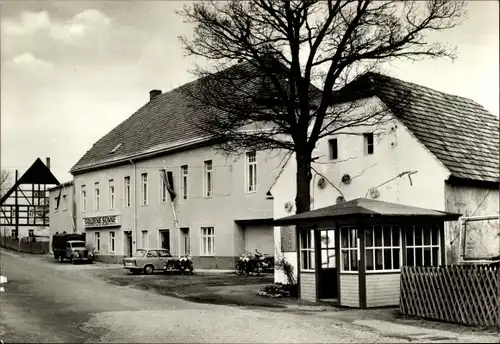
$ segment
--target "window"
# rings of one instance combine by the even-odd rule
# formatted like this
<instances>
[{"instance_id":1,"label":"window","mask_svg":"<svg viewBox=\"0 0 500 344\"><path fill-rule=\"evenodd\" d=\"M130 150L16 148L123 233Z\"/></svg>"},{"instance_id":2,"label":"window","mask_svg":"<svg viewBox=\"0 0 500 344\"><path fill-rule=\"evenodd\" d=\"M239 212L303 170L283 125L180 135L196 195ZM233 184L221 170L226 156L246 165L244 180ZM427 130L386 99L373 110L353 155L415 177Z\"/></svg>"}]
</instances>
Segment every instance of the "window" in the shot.
<instances>
[{"instance_id":1,"label":"window","mask_svg":"<svg viewBox=\"0 0 500 344\"><path fill-rule=\"evenodd\" d=\"M246 191L249 192L256 192L257 190L257 171L256 152L255 151L246 153Z\"/></svg>"},{"instance_id":2,"label":"window","mask_svg":"<svg viewBox=\"0 0 500 344\"><path fill-rule=\"evenodd\" d=\"M357 228L354 226L346 226L340 227L341 241L341 265L342 271L358 271L358 251L359 247L358 242Z\"/></svg>"},{"instance_id":3,"label":"window","mask_svg":"<svg viewBox=\"0 0 500 344\"><path fill-rule=\"evenodd\" d=\"M335 139L331 139L328 141L329 145L329 154L330 160L334 160L338 159L338 142L336 138Z\"/></svg>"},{"instance_id":4,"label":"window","mask_svg":"<svg viewBox=\"0 0 500 344\"><path fill-rule=\"evenodd\" d=\"M201 255L204 256L212 256L215 254L214 245L214 228L212 227L202 227L201 230Z\"/></svg>"},{"instance_id":5,"label":"window","mask_svg":"<svg viewBox=\"0 0 500 344\"><path fill-rule=\"evenodd\" d=\"M142 233L141 240L142 248L148 248L148 231L143 229L141 235Z\"/></svg>"},{"instance_id":6,"label":"window","mask_svg":"<svg viewBox=\"0 0 500 344\"><path fill-rule=\"evenodd\" d=\"M100 251L100 232L95 232L94 235L94 243L96 251Z\"/></svg>"},{"instance_id":7,"label":"window","mask_svg":"<svg viewBox=\"0 0 500 344\"><path fill-rule=\"evenodd\" d=\"M405 227L406 241L406 266L438 266L441 264L440 249L440 228L437 226L432 227L426 226Z\"/></svg>"},{"instance_id":8,"label":"window","mask_svg":"<svg viewBox=\"0 0 500 344\"><path fill-rule=\"evenodd\" d=\"M109 234L109 250L110 252L114 252L115 250L115 233L114 231L110 231Z\"/></svg>"},{"instance_id":9,"label":"window","mask_svg":"<svg viewBox=\"0 0 500 344\"><path fill-rule=\"evenodd\" d=\"M82 212L86 212L87 204L87 198L86 189L86 185L82 185L81 188L81 197L82 203L81 201L82 207Z\"/></svg>"},{"instance_id":10,"label":"window","mask_svg":"<svg viewBox=\"0 0 500 344\"><path fill-rule=\"evenodd\" d=\"M162 203L166 203L167 199L168 188L167 187L164 176L164 173L166 173L166 170L161 170L159 171L160 189L160 202Z\"/></svg>"},{"instance_id":11,"label":"window","mask_svg":"<svg viewBox=\"0 0 500 344\"><path fill-rule=\"evenodd\" d=\"M98 211L100 207L100 197L99 182L95 182L97 183L94 183L94 194L95 198L94 203L95 210Z\"/></svg>"},{"instance_id":12,"label":"window","mask_svg":"<svg viewBox=\"0 0 500 344\"><path fill-rule=\"evenodd\" d=\"M155 258L160 256L159 252L156 250L150 250L147 254L147 256L145 257L151 258Z\"/></svg>"},{"instance_id":13,"label":"window","mask_svg":"<svg viewBox=\"0 0 500 344\"><path fill-rule=\"evenodd\" d=\"M110 209L114 209L115 207L115 186L114 179L110 179L108 183L109 183L109 194L108 192L109 198L109 207Z\"/></svg>"},{"instance_id":14,"label":"window","mask_svg":"<svg viewBox=\"0 0 500 344\"><path fill-rule=\"evenodd\" d=\"M130 207L131 205L131 181L129 176L125 176L127 177L124 177L124 206L126 207Z\"/></svg>"},{"instance_id":15,"label":"window","mask_svg":"<svg viewBox=\"0 0 500 344\"><path fill-rule=\"evenodd\" d=\"M335 247L335 229L329 229L320 231L321 249L321 268L336 268Z\"/></svg>"},{"instance_id":16,"label":"window","mask_svg":"<svg viewBox=\"0 0 500 344\"><path fill-rule=\"evenodd\" d=\"M374 152L374 137L373 133L365 133L364 135L363 133L364 141L364 145L365 155L372 155Z\"/></svg>"},{"instance_id":17,"label":"window","mask_svg":"<svg viewBox=\"0 0 500 344\"><path fill-rule=\"evenodd\" d=\"M56 197L54 197L54 211L57 211L59 207L60 198L60 194Z\"/></svg>"},{"instance_id":18,"label":"window","mask_svg":"<svg viewBox=\"0 0 500 344\"><path fill-rule=\"evenodd\" d=\"M212 160L208 160L204 162L204 197L208 198L212 197L213 187L213 180L212 175L213 171Z\"/></svg>"},{"instance_id":19,"label":"window","mask_svg":"<svg viewBox=\"0 0 500 344\"><path fill-rule=\"evenodd\" d=\"M314 244L314 230L310 229L305 229L300 232L300 241L301 263L301 270L315 270Z\"/></svg>"},{"instance_id":20,"label":"window","mask_svg":"<svg viewBox=\"0 0 500 344\"><path fill-rule=\"evenodd\" d=\"M65 193L63 196L62 206L62 210L65 211L67 210L67 204L68 206L67 200L67 196Z\"/></svg>"},{"instance_id":21,"label":"window","mask_svg":"<svg viewBox=\"0 0 500 344\"><path fill-rule=\"evenodd\" d=\"M147 205L148 201L148 178L147 173L142 173L141 176L141 187L142 201L142 205Z\"/></svg>"},{"instance_id":22,"label":"window","mask_svg":"<svg viewBox=\"0 0 500 344\"><path fill-rule=\"evenodd\" d=\"M401 230L399 226L367 226L365 229L366 271L395 270L399 270L401 265L401 254L400 250L401 244Z\"/></svg>"},{"instance_id":23,"label":"window","mask_svg":"<svg viewBox=\"0 0 500 344\"><path fill-rule=\"evenodd\" d=\"M186 200L188 197L188 165L184 165L182 166L181 167L181 194L182 199Z\"/></svg>"}]
</instances>

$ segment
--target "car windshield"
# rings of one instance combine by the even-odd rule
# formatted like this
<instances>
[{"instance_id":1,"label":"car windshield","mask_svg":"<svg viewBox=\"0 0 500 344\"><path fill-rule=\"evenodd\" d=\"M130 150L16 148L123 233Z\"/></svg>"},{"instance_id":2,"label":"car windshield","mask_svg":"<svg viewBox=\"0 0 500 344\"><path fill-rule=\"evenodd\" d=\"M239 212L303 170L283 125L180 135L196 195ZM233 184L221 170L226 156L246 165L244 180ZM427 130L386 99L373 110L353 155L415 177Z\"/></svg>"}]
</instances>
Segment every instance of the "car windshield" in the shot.
<instances>
[{"instance_id":1,"label":"car windshield","mask_svg":"<svg viewBox=\"0 0 500 344\"><path fill-rule=\"evenodd\" d=\"M138 250L134 253L133 257L137 257L141 258L145 256L146 252L146 250L138 249L140 250Z\"/></svg>"},{"instance_id":2,"label":"car windshield","mask_svg":"<svg viewBox=\"0 0 500 344\"><path fill-rule=\"evenodd\" d=\"M85 243L83 242L75 242L71 243L71 246L75 248L83 248L85 247Z\"/></svg>"}]
</instances>

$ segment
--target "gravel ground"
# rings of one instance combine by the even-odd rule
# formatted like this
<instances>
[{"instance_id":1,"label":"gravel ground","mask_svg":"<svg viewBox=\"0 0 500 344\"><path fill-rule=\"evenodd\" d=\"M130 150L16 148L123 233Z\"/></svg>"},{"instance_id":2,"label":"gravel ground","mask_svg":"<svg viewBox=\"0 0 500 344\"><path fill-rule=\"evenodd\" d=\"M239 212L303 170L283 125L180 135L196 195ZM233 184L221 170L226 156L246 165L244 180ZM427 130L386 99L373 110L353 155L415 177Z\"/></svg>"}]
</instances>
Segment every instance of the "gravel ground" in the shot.
<instances>
[{"instance_id":1,"label":"gravel ground","mask_svg":"<svg viewBox=\"0 0 500 344\"><path fill-rule=\"evenodd\" d=\"M6 342L63 342L68 343L103 342L226 342L231 343L256 342L281 343L286 342L297 343L340 342L345 343L378 342L494 342L498 337L476 335L476 340L457 332L434 331L429 338L424 328L416 328L422 336L418 337L408 335L408 328L401 327L396 331L383 331L383 327L395 330L396 324L384 321L373 327L372 322L356 323L357 310L312 312L305 308L295 311L287 311L277 308L247 308L188 302L184 300L126 286L119 286L104 282L97 273L107 269L59 269L58 265L41 259L21 258L13 254L3 254L0 261L9 280L1 299L0 336ZM222 287L233 288L235 294L239 287L233 284ZM145 276L144 280L160 276Z\"/></svg>"}]
</instances>

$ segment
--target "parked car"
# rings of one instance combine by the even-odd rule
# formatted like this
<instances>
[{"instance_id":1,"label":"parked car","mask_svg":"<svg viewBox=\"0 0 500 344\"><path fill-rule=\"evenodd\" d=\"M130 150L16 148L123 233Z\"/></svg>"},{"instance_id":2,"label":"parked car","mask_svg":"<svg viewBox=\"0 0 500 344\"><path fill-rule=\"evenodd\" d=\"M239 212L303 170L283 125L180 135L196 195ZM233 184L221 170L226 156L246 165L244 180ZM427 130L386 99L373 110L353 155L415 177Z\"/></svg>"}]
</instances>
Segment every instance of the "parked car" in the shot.
<instances>
[{"instance_id":1,"label":"parked car","mask_svg":"<svg viewBox=\"0 0 500 344\"><path fill-rule=\"evenodd\" d=\"M133 255L132 257L128 257L123 259L124 268L135 274L138 274L142 272L145 274L150 274L157 270L169 271L174 270L179 270L181 271L186 267L192 271L192 263L186 266L186 260L191 261L189 257L173 257L167 249L138 249Z\"/></svg>"},{"instance_id":2,"label":"parked car","mask_svg":"<svg viewBox=\"0 0 500 344\"><path fill-rule=\"evenodd\" d=\"M93 254L86 247L85 236L84 234L68 233L69 234L64 233L62 234L57 234L53 235L52 242L52 249L54 258L62 262L66 259L70 260L73 264L77 262L85 262L92 263L93 259Z\"/></svg>"}]
</instances>

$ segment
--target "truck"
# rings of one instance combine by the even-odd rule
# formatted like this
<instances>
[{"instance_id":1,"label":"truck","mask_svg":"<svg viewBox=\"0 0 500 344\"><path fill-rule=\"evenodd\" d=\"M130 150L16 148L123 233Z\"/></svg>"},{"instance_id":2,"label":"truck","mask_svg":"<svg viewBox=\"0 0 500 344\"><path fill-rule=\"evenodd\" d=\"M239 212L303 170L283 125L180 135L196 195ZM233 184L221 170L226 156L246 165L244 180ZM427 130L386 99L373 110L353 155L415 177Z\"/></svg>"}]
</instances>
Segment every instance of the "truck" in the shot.
<instances>
[{"instance_id":1,"label":"truck","mask_svg":"<svg viewBox=\"0 0 500 344\"><path fill-rule=\"evenodd\" d=\"M65 260L70 260L71 263L74 264L78 262L83 262L92 263L93 259L93 254L86 247L86 238L85 234L70 233L54 234L52 240L52 249L55 259L62 263Z\"/></svg>"}]
</instances>

